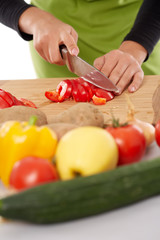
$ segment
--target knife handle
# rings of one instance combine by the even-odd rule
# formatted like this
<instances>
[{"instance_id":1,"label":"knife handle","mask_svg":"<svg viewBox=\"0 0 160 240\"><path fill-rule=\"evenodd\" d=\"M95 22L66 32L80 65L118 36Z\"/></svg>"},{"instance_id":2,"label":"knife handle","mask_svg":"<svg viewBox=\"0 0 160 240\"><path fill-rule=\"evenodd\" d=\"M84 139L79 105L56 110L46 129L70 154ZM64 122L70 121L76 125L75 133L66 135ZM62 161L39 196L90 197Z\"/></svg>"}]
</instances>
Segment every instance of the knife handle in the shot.
<instances>
[{"instance_id":1,"label":"knife handle","mask_svg":"<svg viewBox=\"0 0 160 240\"><path fill-rule=\"evenodd\" d=\"M62 59L64 58L63 53L63 49L66 49L67 50L66 46L63 44L59 46L59 48Z\"/></svg>"}]
</instances>

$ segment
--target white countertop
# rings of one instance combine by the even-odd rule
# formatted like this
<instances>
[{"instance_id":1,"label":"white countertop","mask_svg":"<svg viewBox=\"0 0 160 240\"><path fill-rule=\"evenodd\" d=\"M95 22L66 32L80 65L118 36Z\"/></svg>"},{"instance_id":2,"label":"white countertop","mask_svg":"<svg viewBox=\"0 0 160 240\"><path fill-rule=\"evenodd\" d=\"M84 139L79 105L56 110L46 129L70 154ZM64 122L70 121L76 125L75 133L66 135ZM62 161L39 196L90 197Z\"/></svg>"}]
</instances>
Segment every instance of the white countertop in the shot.
<instances>
[{"instance_id":1,"label":"white countertop","mask_svg":"<svg viewBox=\"0 0 160 240\"><path fill-rule=\"evenodd\" d=\"M2 222L0 225L0 240L43 240L95 240L99 239L112 240L160 240L160 195L155 197L151 198L129 206L106 213L79 220L62 223L58 224L42 225L37 225L19 222ZM160 147L159 149L154 142L148 149L144 159L145 161L154 157L160 156Z\"/></svg>"}]
</instances>

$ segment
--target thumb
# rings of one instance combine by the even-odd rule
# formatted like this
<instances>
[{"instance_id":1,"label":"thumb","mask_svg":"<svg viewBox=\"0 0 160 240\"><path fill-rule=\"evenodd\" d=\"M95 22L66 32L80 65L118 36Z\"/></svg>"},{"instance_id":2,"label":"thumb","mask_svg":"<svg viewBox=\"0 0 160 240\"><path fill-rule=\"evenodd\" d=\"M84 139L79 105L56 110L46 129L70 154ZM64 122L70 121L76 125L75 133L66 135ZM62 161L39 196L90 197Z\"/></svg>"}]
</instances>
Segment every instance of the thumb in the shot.
<instances>
[{"instance_id":1,"label":"thumb","mask_svg":"<svg viewBox=\"0 0 160 240\"><path fill-rule=\"evenodd\" d=\"M65 42L65 44L68 50L71 55L76 56L79 54L79 49L73 37L70 35L71 36L67 38Z\"/></svg>"}]
</instances>

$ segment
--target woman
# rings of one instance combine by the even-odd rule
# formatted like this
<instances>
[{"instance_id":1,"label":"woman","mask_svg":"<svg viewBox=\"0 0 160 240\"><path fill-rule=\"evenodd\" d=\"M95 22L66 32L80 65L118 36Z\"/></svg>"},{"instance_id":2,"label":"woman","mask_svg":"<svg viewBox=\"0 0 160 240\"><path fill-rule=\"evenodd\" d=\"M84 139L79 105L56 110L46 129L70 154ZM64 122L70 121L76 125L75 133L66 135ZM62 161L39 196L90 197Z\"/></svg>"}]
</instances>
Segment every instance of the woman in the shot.
<instances>
[{"instance_id":1,"label":"woman","mask_svg":"<svg viewBox=\"0 0 160 240\"><path fill-rule=\"evenodd\" d=\"M160 74L159 60L160 52L160 42L158 42L160 35L160 1L158 0L72 0L32 0L32 5L27 5L24 1L18 0L8 1L10 0L0 0L0 19L2 23L17 30L24 39L29 40L33 39L30 45L34 66L37 73L38 77L69 77L73 76L64 65L59 50L59 45L65 44L72 55L78 55L107 75L117 85L120 94L129 84L128 90L132 92L136 91L141 85L143 80L143 70L146 75L153 74ZM142 67L141 66L144 61L146 61ZM12 13L9 16L8 12Z\"/></svg>"}]
</instances>

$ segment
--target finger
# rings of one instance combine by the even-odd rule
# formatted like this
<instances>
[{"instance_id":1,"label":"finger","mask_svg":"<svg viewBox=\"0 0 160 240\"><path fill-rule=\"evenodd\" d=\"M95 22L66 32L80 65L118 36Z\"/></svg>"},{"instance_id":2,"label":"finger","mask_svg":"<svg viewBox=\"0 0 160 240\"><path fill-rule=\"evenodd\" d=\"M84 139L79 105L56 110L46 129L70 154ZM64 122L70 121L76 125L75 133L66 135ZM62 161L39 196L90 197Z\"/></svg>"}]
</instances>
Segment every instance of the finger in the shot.
<instances>
[{"instance_id":1,"label":"finger","mask_svg":"<svg viewBox=\"0 0 160 240\"><path fill-rule=\"evenodd\" d=\"M105 75L109 77L111 73L118 63L121 56L122 55L120 51L116 50L114 50L105 55L105 63L102 68L101 70Z\"/></svg>"},{"instance_id":2,"label":"finger","mask_svg":"<svg viewBox=\"0 0 160 240\"><path fill-rule=\"evenodd\" d=\"M43 52L45 56L45 58L46 58L48 62L52 64L52 59L50 55L49 46L47 45L46 44L43 48Z\"/></svg>"},{"instance_id":3,"label":"finger","mask_svg":"<svg viewBox=\"0 0 160 240\"><path fill-rule=\"evenodd\" d=\"M105 62L105 58L106 57L102 56L100 57L96 59L95 59L94 63L94 67L96 67L100 72Z\"/></svg>"},{"instance_id":4,"label":"finger","mask_svg":"<svg viewBox=\"0 0 160 240\"><path fill-rule=\"evenodd\" d=\"M53 44L55 45L50 46L49 51L49 55L50 61L52 64L63 65L64 65L64 62L62 58L60 52L58 43L57 45Z\"/></svg>"},{"instance_id":5,"label":"finger","mask_svg":"<svg viewBox=\"0 0 160 240\"><path fill-rule=\"evenodd\" d=\"M132 82L128 88L129 93L130 92L134 92L139 89L143 82L144 74L144 72L143 71L139 71L136 73L135 74L133 78L133 81Z\"/></svg>"},{"instance_id":6,"label":"finger","mask_svg":"<svg viewBox=\"0 0 160 240\"><path fill-rule=\"evenodd\" d=\"M78 35L76 31L72 28L71 31L71 35L72 35L74 39L76 44L77 44L78 39Z\"/></svg>"},{"instance_id":7,"label":"finger","mask_svg":"<svg viewBox=\"0 0 160 240\"><path fill-rule=\"evenodd\" d=\"M68 35L65 35L63 42L66 46L68 50L71 55L77 56L79 52L79 49L72 35L70 34L66 34Z\"/></svg>"},{"instance_id":8,"label":"finger","mask_svg":"<svg viewBox=\"0 0 160 240\"><path fill-rule=\"evenodd\" d=\"M128 62L126 62L122 60L121 62L120 60L112 71L109 76L110 80L115 84L117 84L120 79L121 78L128 67Z\"/></svg>"},{"instance_id":9,"label":"finger","mask_svg":"<svg viewBox=\"0 0 160 240\"><path fill-rule=\"evenodd\" d=\"M39 55L45 60L48 61L43 50L41 45L37 44L35 40L34 43L33 41L34 47Z\"/></svg>"},{"instance_id":10,"label":"finger","mask_svg":"<svg viewBox=\"0 0 160 240\"><path fill-rule=\"evenodd\" d=\"M121 94L124 90L129 84L132 80L136 72L132 65L130 65L126 70L123 75L119 81L117 85L118 90L119 88L119 93L117 94Z\"/></svg>"}]
</instances>

